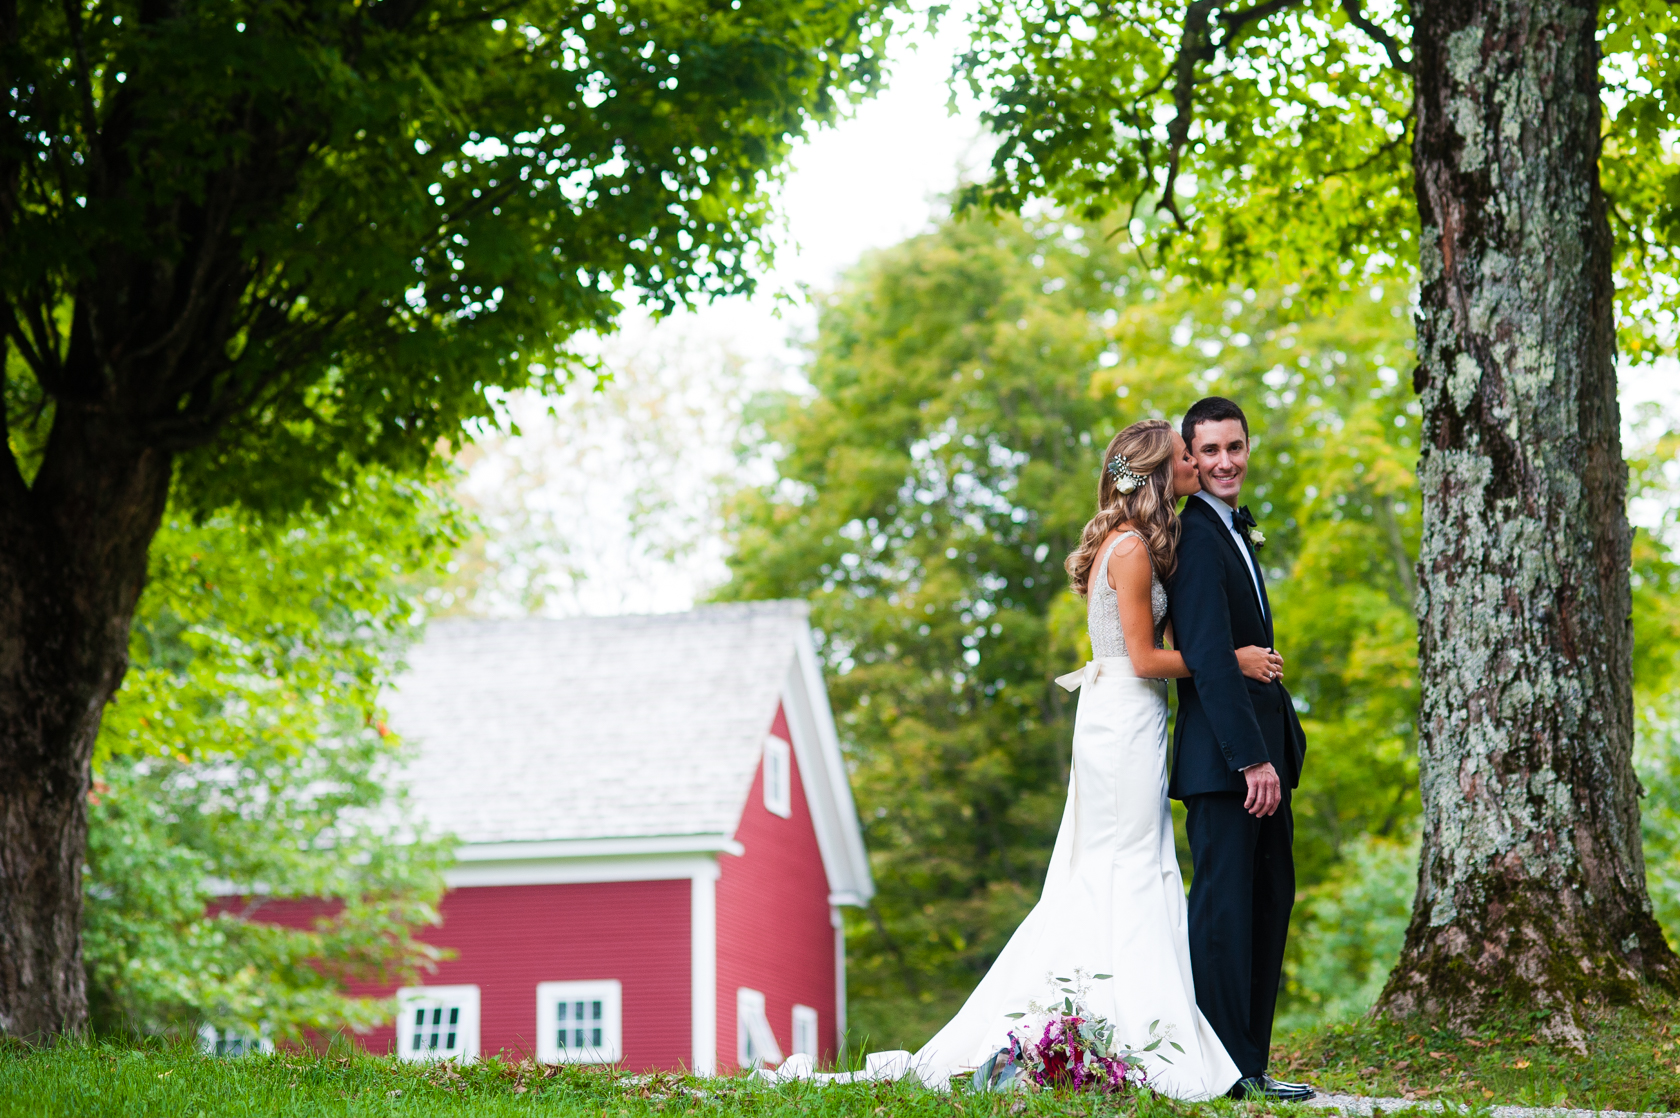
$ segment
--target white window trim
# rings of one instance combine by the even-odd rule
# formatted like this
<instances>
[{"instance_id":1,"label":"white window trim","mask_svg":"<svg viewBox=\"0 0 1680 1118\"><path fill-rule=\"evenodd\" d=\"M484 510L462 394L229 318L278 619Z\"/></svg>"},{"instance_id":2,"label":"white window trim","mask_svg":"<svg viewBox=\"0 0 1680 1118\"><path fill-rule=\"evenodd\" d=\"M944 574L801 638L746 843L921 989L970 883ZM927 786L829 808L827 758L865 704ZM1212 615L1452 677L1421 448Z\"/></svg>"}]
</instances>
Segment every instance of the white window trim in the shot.
<instances>
[{"instance_id":1,"label":"white window trim","mask_svg":"<svg viewBox=\"0 0 1680 1118\"><path fill-rule=\"evenodd\" d=\"M783 1063L783 1056L767 1019L765 997L761 992L747 988L738 988L736 1012L737 1032L737 1065L742 1068L757 1067L774 1067Z\"/></svg>"},{"instance_id":2,"label":"white window trim","mask_svg":"<svg viewBox=\"0 0 1680 1118\"><path fill-rule=\"evenodd\" d=\"M251 1054L272 1054L274 1050L270 1026L265 1022L254 1031L247 1028L230 1027L218 1029L206 1023L200 1026L197 1034L200 1051L205 1055L223 1058L235 1058ZM231 1053L225 1049L234 1044L239 1044L243 1050Z\"/></svg>"},{"instance_id":3,"label":"white window trim","mask_svg":"<svg viewBox=\"0 0 1680 1118\"><path fill-rule=\"evenodd\" d=\"M397 1054L403 1061L418 1062L451 1059L466 1061L476 1060L480 1053L481 993L478 985L457 985L402 987L397 992ZM412 1016L419 1008L460 1009L459 1018L456 1023L457 1050L448 1054L423 1042L418 1050L412 1046L413 1027ZM449 1022L445 1019L438 1025L446 1040ZM429 1022L422 1035L429 1037Z\"/></svg>"},{"instance_id":4,"label":"white window trim","mask_svg":"<svg viewBox=\"0 0 1680 1118\"><path fill-rule=\"evenodd\" d=\"M793 1054L805 1054L816 1060L820 1055L819 1015L815 1008L796 1003L792 1008L792 1029L791 1034Z\"/></svg>"},{"instance_id":5,"label":"white window trim","mask_svg":"<svg viewBox=\"0 0 1680 1118\"><path fill-rule=\"evenodd\" d=\"M543 1063L587 1063L612 1064L622 1061L622 984L617 980L593 980L589 981L553 981L538 983L536 987L537 1019L537 1060ZM603 1034L600 1047L586 1046L583 1050L572 1047L562 1049L558 1042L558 1006L563 1003L571 1004L579 1002L602 1002L601 1030Z\"/></svg>"},{"instance_id":6,"label":"white window trim","mask_svg":"<svg viewBox=\"0 0 1680 1118\"><path fill-rule=\"evenodd\" d=\"M789 742L773 734L765 738L763 756L763 798L765 809L783 818L790 818L792 813L792 750Z\"/></svg>"}]
</instances>

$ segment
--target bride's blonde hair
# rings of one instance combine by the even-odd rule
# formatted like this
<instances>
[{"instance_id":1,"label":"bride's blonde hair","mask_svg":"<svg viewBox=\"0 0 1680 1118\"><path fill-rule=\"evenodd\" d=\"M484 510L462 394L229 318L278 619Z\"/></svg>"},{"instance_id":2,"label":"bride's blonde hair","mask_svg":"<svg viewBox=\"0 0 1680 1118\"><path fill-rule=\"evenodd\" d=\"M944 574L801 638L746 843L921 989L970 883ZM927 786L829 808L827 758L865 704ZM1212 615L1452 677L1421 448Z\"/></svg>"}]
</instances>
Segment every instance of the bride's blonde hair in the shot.
<instances>
[{"instance_id":1,"label":"bride's blonde hair","mask_svg":"<svg viewBox=\"0 0 1680 1118\"><path fill-rule=\"evenodd\" d=\"M1175 505L1173 469L1174 451L1171 426L1163 420L1146 420L1130 425L1113 437L1105 453L1099 481L1097 514L1085 525L1078 548L1066 559L1066 569L1078 594L1086 595L1092 567L1104 540L1118 525L1129 522L1141 533L1156 574L1164 581L1176 570L1176 554L1181 528ZM1121 493L1114 469L1115 459L1124 456L1130 473L1144 478L1143 484L1128 493Z\"/></svg>"}]
</instances>

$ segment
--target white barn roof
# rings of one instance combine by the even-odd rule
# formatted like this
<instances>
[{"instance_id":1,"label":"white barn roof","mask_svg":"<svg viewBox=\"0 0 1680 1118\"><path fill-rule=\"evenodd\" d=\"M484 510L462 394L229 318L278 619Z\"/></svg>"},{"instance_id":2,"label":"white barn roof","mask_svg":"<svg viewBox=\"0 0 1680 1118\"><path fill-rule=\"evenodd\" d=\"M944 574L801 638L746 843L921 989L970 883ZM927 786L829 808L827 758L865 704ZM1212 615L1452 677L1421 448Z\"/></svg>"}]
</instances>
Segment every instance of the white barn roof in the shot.
<instances>
[{"instance_id":1,"label":"white barn roof","mask_svg":"<svg viewBox=\"0 0 1680 1118\"><path fill-rule=\"evenodd\" d=\"M528 851L622 854L730 849L778 703L783 702L832 892L837 903L860 903L873 893L860 832L803 602L778 601L704 606L682 614L519 620L443 619L432 622L387 701L391 727L418 749L408 773L414 805L429 824L460 839L464 858Z\"/></svg>"}]
</instances>

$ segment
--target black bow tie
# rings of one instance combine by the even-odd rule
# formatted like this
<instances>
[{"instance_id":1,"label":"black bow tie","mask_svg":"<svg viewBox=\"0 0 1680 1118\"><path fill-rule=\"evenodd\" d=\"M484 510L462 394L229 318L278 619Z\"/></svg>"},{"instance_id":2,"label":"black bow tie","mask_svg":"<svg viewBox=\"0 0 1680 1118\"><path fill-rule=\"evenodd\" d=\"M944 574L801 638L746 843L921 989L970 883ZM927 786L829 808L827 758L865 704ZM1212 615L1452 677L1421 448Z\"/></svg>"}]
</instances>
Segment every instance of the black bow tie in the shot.
<instances>
[{"instance_id":1,"label":"black bow tie","mask_svg":"<svg viewBox=\"0 0 1680 1118\"><path fill-rule=\"evenodd\" d=\"M1244 532L1255 527L1257 523L1247 507L1247 505L1234 511L1233 516L1233 525Z\"/></svg>"}]
</instances>

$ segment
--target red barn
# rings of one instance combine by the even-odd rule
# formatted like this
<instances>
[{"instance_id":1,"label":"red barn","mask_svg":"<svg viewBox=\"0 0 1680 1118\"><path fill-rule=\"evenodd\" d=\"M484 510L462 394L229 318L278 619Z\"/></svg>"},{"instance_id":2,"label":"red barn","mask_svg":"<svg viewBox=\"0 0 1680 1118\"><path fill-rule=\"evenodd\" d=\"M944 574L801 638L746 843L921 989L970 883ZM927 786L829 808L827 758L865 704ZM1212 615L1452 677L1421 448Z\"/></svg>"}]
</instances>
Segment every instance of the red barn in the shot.
<instances>
[{"instance_id":1,"label":"red barn","mask_svg":"<svg viewBox=\"0 0 1680 1118\"><path fill-rule=\"evenodd\" d=\"M839 906L866 903L874 888L803 602L712 605L681 614L559 620L440 620L433 623L388 702L392 727L419 749L411 772L412 808L426 825L461 842L431 941L458 952L420 987L402 989L394 1031L370 1038L372 1048L420 1059L509 1051L548 1061L622 1062L628 1068L720 1072L801 1052L832 1059L845 1027L845 965Z\"/></svg>"}]
</instances>

